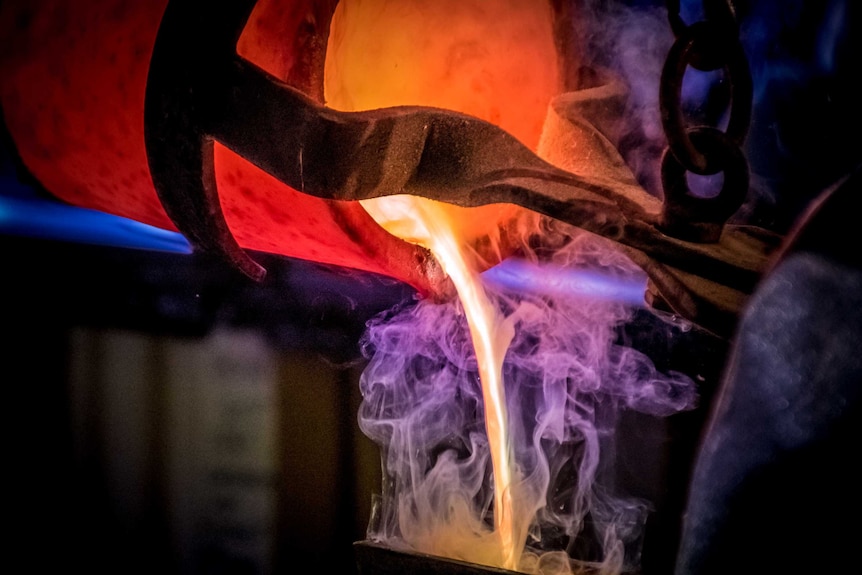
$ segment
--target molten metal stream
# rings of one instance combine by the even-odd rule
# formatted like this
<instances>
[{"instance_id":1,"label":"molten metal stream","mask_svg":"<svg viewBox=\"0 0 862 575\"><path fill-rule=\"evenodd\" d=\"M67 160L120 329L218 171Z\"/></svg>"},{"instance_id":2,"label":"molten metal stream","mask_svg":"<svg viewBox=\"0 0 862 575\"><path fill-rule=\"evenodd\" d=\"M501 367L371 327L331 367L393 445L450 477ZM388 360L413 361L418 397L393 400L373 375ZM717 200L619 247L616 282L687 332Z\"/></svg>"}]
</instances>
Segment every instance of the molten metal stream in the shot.
<instances>
[{"instance_id":1,"label":"molten metal stream","mask_svg":"<svg viewBox=\"0 0 862 575\"><path fill-rule=\"evenodd\" d=\"M538 143L549 100L559 91L559 76L550 5L532 0L441 0L437 2L378 0L341 0L333 18L325 72L326 105L349 112L403 104L434 106L471 114L501 126L533 149ZM494 243L500 227L520 214L515 206L491 205L468 210L422 198L400 195L361 202L371 216L390 233L423 246L434 254L456 288L467 320L479 370L494 483L494 534L499 540L498 568L517 569L524 543L525 525L517 516L513 484L516 468L509 434L502 374L503 360L515 330L502 317L484 292L472 247L478 242Z\"/></svg>"},{"instance_id":2,"label":"molten metal stream","mask_svg":"<svg viewBox=\"0 0 862 575\"><path fill-rule=\"evenodd\" d=\"M465 258L462 240L456 236L451 220L442 204L427 199L410 196L394 196L362 202L364 206L376 221L391 231L432 251L455 286L467 319L476 355L485 411L485 424L492 460L494 488L494 525L501 551L501 567L513 570L517 568L520 547L523 543L517 535L518 527L515 523L512 493L513 461L508 431L505 395L502 376L503 359L513 335L513 328L504 321L485 293L478 272Z\"/></svg>"}]
</instances>

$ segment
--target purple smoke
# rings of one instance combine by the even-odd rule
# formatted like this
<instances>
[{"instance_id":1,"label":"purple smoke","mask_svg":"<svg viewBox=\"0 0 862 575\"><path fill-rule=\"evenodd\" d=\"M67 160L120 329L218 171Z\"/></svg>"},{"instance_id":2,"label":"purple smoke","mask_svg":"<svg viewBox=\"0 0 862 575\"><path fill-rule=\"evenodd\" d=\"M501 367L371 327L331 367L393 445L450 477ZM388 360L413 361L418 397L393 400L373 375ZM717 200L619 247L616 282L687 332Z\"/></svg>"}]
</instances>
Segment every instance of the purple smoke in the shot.
<instances>
[{"instance_id":1,"label":"purple smoke","mask_svg":"<svg viewBox=\"0 0 862 575\"><path fill-rule=\"evenodd\" d=\"M521 563L528 571L530 560L560 562L559 552L574 550L580 536L594 538L601 551L594 559L621 568L637 563L639 539L649 504L617 492L598 480L600 466L607 468L604 449L612 442L618 417L624 409L662 416L692 408L697 398L691 379L678 373L658 374L650 359L634 349L618 345L616 328L628 319L633 308L623 302L559 290L554 293L493 291L486 287L516 333L505 360L504 375L514 456L517 466L519 510L535 517L525 543L528 551ZM483 408L475 358L460 303L419 301L388 312L370 322L363 344L369 363L360 381L364 399L359 417L362 430L382 448L385 481L369 538L425 552L470 560L475 558L457 555L468 551L439 548L435 530L469 550L487 543L492 523L491 467L483 421ZM579 234L541 265L571 270L588 269L626 284L637 280L641 272L595 237Z\"/></svg>"}]
</instances>

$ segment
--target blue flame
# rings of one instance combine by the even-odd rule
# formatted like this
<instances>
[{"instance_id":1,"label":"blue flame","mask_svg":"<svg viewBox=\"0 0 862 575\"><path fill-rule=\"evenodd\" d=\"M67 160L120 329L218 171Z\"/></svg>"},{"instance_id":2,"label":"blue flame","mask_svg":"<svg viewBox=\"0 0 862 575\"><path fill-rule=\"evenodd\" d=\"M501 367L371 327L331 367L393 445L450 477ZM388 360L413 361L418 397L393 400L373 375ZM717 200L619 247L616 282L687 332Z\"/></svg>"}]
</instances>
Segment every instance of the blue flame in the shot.
<instances>
[{"instance_id":1,"label":"blue flame","mask_svg":"<svg viewBox=\"0 0 862 575\"><path fill-rule=\"evenodd\" d=\"M73 207L53 201L32 198L16 197L0 194L0 233L9 235L137 249L143 249L188 254L192 251L190 245L181 234L147 225L125 218L87 209Z\"/></svg>"},{"instance_id":2,"label":"blue flame","mask_svg":"<svg viewBox=\"0 0 862 575\"><path fill-rule=\"evenodd\" d=\"M615 277L595 269L568 269L550 264L539 264L520 259L510 258L483 273L483 279L490 284L516 291L555 296L581 297L622 303L636 307L643 307L646 288L646 275L639 275L627 278Z\"/></svg>"},{"instance_id":3,"label":"blue flame","mask_svg":"<svg viewBox=\"0 0 862 575\"><path fill-rule=\"evenodd\" d=\"M7 138L0 114L0 191L0 234L66 242L187 254L193 252L190 244L181 234L151 226L126 218L90 209L76 207L44 196L37 186L22 179L14 161L13 149Z\"/></svg>"}]
</instances>

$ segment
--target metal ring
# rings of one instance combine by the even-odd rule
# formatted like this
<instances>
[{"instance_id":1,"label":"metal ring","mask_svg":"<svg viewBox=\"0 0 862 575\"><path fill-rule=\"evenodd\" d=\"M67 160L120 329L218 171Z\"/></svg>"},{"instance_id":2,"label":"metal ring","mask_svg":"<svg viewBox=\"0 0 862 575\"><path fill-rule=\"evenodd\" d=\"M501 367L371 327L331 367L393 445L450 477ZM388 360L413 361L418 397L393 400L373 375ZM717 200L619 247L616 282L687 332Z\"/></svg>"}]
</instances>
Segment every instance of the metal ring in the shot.
<instances>
[{"instance_id":1,"label":"metal ring","mask_svg":"<svg viewBox=\"0 0 862 575\"><path fill-rule=\"evenodd\" d=\"M681 106L683 77L689 65L695 66L693 60L699 52L699 69L711 69L724 68L731 88L730 117L726 132L729 138L738 146L742 146L750 125L753 89L750 71L744 51L738 40L723 39L718 29L708 22L699 22L688 27L672 46L662 71L660 94L660 104L663 127L668 139L668 144L676 157L688 170L701 175L715 174L718 170L711 159L703 155L690 140Z\"/></svg>"},{"instance_id":2,"label":"metal ring","mask_svg":"<svg viewBox=\"0 0 862 575\"><path fill-rule=\"evenodd\" d=\"M665 151L661 165L662 184L665 194L660 225L663 232L677 238L700 242L715 242L719 240L724 224L741 206L747 195L749 183L748 164L741 150L726 133L714 128L703 127L689 130L688 136L695 146L708 157L715 158L716 169L713 174L723 172L724 180L720 193L713 197L697 197L691 193L686 178L687 169L669 149Z\"/></svg>"}]
</instances>

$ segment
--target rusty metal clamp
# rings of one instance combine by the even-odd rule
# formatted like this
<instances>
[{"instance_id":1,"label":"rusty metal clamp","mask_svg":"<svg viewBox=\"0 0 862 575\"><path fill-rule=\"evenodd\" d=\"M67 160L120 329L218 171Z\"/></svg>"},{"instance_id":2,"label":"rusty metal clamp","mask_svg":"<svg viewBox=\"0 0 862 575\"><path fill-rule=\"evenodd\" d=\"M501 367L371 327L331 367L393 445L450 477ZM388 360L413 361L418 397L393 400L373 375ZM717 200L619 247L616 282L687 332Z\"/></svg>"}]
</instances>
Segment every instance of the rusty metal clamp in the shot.
<instances>
[{"instance_id":1,"label":"rusty metal clamp","mask_svg":"<svg viewBox=\"0 0 862 575\"><path fill-rule=\"evenodd\" d=\"M725 226L720 240L706 245L667 235L660 227L662 206L623 169L588 178L548 164L502 129L470 116L433 108L401 107L347 114L325 108L237 55L236 43L256 0L237 0L219 10L212 10L204 0L171 0L163 17L152 58L145 100L145 139L152 178L163 205L179 229L197 248L216 252L252 278L261 278L263 271L232 238L220 208L212 164L212 146L215 139L292 188L321 198L350 201L406 193L464 206L509 202L576 226L616 242L652 279L647 303L660 301L675 313L720 335L731 335L741 303L753 290L778 239L765 231L741 226Z\"/></svg>"}]
</instances>

